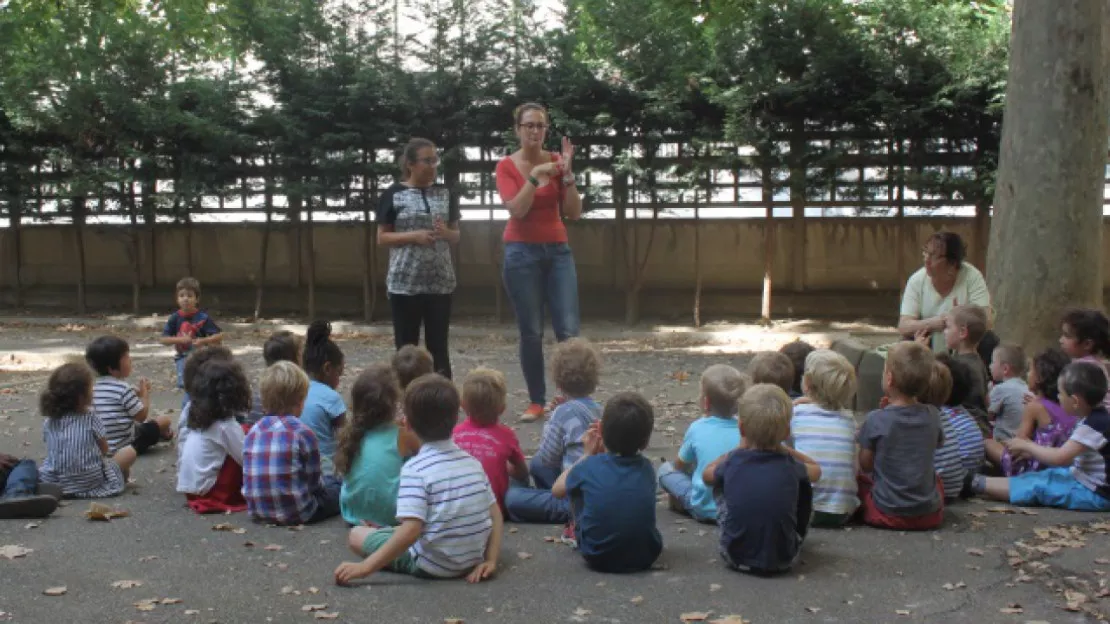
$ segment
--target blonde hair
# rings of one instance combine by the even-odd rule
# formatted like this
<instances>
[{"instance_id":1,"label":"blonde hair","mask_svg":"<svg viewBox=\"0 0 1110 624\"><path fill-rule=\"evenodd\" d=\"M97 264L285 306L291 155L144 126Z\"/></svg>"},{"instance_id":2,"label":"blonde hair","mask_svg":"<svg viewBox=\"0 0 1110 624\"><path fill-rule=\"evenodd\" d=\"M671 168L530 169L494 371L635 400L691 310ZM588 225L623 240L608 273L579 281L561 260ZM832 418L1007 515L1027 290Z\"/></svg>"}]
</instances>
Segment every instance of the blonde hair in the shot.
<instances>
[{"instance_id":1,"label":"blonde hair","mask_svg":"<svg viewBox=\"0 0 1110 624\"><path fill-rule=\"evenodd\" d=\"M933 370L934 355L929 349L915 342L906 341L896 344L888 353L884 373L889 373L891 377L891 387L898 392L908 398L915 398L922 396L929 386Z\"/></svg>"},{"instance_id":2,"label":"blonde hair","mask_svg":"<svg viewBox=\"0 0 1110 624\"><path fill-rule=\"evenodd\" d=\"M287 361L280 361L270 366L263 372L260 382L260 392L264 411L271 415L286 415L299 408L307 396L309 385L309 380L305 372L294 363Z\"/></svg>"},{"instance_id":3,"label":"blonde hair","mask_svg":"<svg viewBox=\"0 0 1110 624\"><path fill-rule=\"evenodd\" d=\"M756 353L748 364L747 371L754 383L759 384L768 383L773 384L788 392L792 389L795 371L793 363L789 357L779 352L767 351Z\"/></svg>"},{"instance_id":4,"label":"blonde hair","mask_svg":"<svg viewBox=\"0 0 1110 624\"><path fill-rule=\"evenodd\" d=\"M507 387L505 376L499 371L488 368L476 368L465 377L462 388L462 401L468 416L478 423L487 425L495 423L506 407Z\"/></svg>"},{"instance_id":5,"label":"blonde hair","mask_svg":"<svg viewBox=\"0 0 1110 624\"><path fill-rule=\"evenodd\" d=\"M927 389L918 399L921 403L942 407L947 403L953 387L953 379L950 368L943 362L938 360L934 360L932 371Z\"/></svg>"},{"instance_id":6,"label":"blonde hair","mask_svg":"<svg viewBox=\"0 0 1110 624\"><path fill-rule=\"evenodd\" d=\"M832 350L823 349L813 351L806 357L803 378L803 388L806 394L822 407L829 410L837 411L849 408L857 389L857 378L855 369L847 358Z\"/></svg>"},{"instance_id":7,"label":"blonde hair","mask_svg":"<svg viewBox=\"0 0 1110 624\"><path fill-rule=\"evenodd\" d=\"M790 436L790 427L793 405L785 391L779 386L772 384L756 384L745 392L739 403L739 419L743 437L752 448L760 450L776 450Z\"/></svg>"},{"instance_id":8,"label":"blonde hair","mask_svg":"<svg viewBox=\"0 0 1110 624\"><path fill-rule=\"evenodd\" d=\"M592 394L598 386L601 366L601 358L596 348L584 338L572 338L558 344L552 359L552 374L557 388L572 398L586 397Z\"/></svg>"},{"instance_id":9,"label":"blonde hair","mask_svg":"<svg viewBox=\"0 0 1110 624\"><path fill-rule=\"evenodd\" d=\"M989 318L986 309L978 306L970 305L960 305L951 309L949 315L955 327L965 329L967 333L966 342L972 346L978 345L982 340L988 330Z\"/></svg>"},{"instance_id":10,"label":"blonde hair","mask_svg":"<svg viewBox=\"0 0 1110 624\"><path fill-rule=\"evenodd\" d=\"M739 400L753 383L749 375L740 372L732 366L718 364L708 367L701 376L701 394L708 402L713 414L717 416L730 417L737 415Z\"/></svg>"}]
</instances>

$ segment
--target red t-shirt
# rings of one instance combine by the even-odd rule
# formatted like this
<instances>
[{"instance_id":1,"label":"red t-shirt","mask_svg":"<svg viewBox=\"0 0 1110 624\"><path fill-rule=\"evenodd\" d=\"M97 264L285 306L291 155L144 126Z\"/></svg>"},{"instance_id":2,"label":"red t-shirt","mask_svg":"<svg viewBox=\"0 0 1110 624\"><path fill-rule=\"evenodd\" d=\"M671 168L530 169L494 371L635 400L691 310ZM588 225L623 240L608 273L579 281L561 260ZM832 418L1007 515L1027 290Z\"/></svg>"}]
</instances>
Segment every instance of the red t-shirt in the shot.
<instances>
[{"instance_id":1,"label":"red t-shirt","mask_svg":"<svg viewBox=\"0 0 1110 624\"><path fill-rule=\"evenodd\" d=\"M454 428L452 438L457 446L478 460L486 473L499 506L504 510L504 497L509 484L508 464L511 459L522 464L525 460L516 433L510 428L500 423L484 426L474 422L468 417Z\"/></svg>"},{"instance_id":2,"label":"red t-shirt","mask_svg":"<svg viewBox=\"0 0 1110 624\"><path fill-rule=\"evenodd\" d=\"M523 218L510 217L506 226L503 237L504 242L545 243L564 243L568 241L566 229L562 221L559 206L559 200L564 191L560 177L553 177L549 182L538 188L535 192L530 210ZM509 156L498 162L495 173L497 189L504 204L514 199L527 182ZM560 161L560 155L552 153L553 162Z\"/></svg>"}]
</instances>

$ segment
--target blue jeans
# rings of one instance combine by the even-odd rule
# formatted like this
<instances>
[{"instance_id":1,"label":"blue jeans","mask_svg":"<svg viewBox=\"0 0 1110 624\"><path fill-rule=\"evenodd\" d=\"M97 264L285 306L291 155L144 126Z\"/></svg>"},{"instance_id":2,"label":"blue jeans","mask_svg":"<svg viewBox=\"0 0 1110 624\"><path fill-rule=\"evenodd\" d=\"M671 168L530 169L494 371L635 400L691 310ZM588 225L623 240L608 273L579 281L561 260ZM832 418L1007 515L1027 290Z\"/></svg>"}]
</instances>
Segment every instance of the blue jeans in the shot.
<instances>
[{"instance_id":1,"label":"blue jeans","mask_svg":"<svg viewBox=\"0 0 1110 624\"><path fill-rule=\"evenodd\" d=\"M342 481L333 475L327 475L322 478L322 487L313 494L318 506L312 517L308 521L308 523L316 523L330 518L339 515L340 511L340 496Z\"/></svg>"},{"instance_id":2,"label":"blue jeans","mask_svg":"<svg viewBox=\"0 0 1110 624\"><path fill-rule=\"evenodd\" d=\"M184 367L186 359L185 357L181 357L174 360L177 379L177 387L184 389L184 381L183 377L184 373ZM184 391L181 406L182 409L189 403L190 399L188 392Z\"/></svg>"},{"instance_id":3,"label":"blue jeans","mask_svg":"<svg viewBox=\"0 0 1110 624\"><path fill-rule=\"evenodd\" d=\"M676 469L671 462L664 462L658 469L658 481L661 488L666 492L680 501L685 511L690 514L690 495L693 490L692 477L686 473Z\"/></svg>"},{"instance_id":4,"label":"blue jeans","mask_svg":"<svg viewBox=\"0 0 1110 624\"><path fill-rule=\"evenodd\" d=\"M519 355L531 403L544 405L546 397L543 345L544 305L550 310L556 340L561 341L579 335L579 311L576 267L571 249L567 243L531 243L509 242L504 246L503 280L517 319L520 336Z\"/></svg>"},{"instance_id":5,"label":"blue jeans","mask_svg":"<svg viewBox=\"0 0 1110 624\"><path fill-rule=\"evenodd\" d=\"M18 462L11 470L5 483L1 484L0 498L15 498L33 496L37 493L38 477L38 470L34 461L26 459Z\"/></svg>"},{"instance_id":6,"label":"blue jeans","mask_svg":"<svg viewBox=\"0 0 1110 624\"><path fill-rule=\"evenodd\" d=\"M551 492L551 488L560 475L559 471L540 464L533 458L528 465L535 487L530 487L525 483L515 481L511 482L504 499L508 519L515 522L559 524L569 522L571 515L569 500L556 498Z\"/></svg>"}]
</instances>

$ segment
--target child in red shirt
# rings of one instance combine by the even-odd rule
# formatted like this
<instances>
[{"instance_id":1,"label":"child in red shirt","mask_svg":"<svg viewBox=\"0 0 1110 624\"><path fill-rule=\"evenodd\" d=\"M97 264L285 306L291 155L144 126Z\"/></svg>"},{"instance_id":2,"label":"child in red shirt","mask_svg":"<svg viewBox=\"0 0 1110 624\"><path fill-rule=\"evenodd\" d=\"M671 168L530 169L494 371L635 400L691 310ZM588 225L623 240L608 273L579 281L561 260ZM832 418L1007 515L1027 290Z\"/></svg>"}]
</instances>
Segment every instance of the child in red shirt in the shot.
<instances>
[{"instance_id":1,"label":"child in red shirt","mask_svg":"<svg viewBox=\"0 0 1110 624\"><path fill-rule=\"evenodd\" d=\"M528 467L515 432L498 421L506 406L507 386L503 373L487 368L477 368L468 375L463 383L462 408L468 417L454 428L452 437L456 445L478 460L486 473L499 506L504 510L504 498L510 478L522 481L528 480Z\"/></svg>"}]
</instances>

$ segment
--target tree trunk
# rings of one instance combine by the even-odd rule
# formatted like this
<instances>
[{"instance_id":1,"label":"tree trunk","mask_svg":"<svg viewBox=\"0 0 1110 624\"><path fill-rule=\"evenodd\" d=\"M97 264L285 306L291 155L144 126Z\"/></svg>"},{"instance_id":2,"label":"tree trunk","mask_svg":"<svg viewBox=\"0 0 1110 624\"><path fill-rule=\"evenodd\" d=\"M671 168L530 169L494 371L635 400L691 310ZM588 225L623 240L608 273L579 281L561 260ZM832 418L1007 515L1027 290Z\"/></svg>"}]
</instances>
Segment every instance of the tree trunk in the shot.
<instances>
[{"instance_id":1,"label":"tree trunk","mask_svg":"<svg viewBox=\"0 0 1110 624\"><path fill-rule=\"evenodd\" d=\"M702 324L701 319L702 266L700 248L700 232L701 228L700 217L699 197L697 188L695 186L694 193L694 255L695 277L695 286L693 316L694 316L694 326L700 328Z\"/></svg>"},{"instance_id":2,"label":"tree trunk","mask_svg":"<svg viewBox=\"0 0 1110 624\"><path fill-rule=\"evenodd\" d=\"M797 293L805 290L806 263L806 240L807 236L805 214L807 181L808 149L804 120L797 120L792 123L790 138L790 158L791 164L789 180L792 217L792 227L794 234L792 245L793 256L791 260L793 289Z\"/></svg>"},{"instance_id":3,"label":"tree trunk","mask_svg":"<svg viewBox=\"0 0 1110 624\"><path fill-rule=\"evenodd\" d=\"M77 274L77 314L85 314L87 309L86 302L86 268L84 235L86 204L85 196L72 197L73 205L72 221L74 226L76 255L78 267Z\"/></svg>"},{"instance_id":4,"label":"tree trunk","mask_svg":"<svg viewBox=\"0 0 1110 624\"><path fill-rule=\"evenodd\" d=\"M9 207L10 224L13 250L13 286L14 304L17 308L23 306L22 269L22 233L21 220L23 204L22 197L17 195L12 197Z\"/></svg>"},{"instance_id":5,"label":"tree trunk","mask_svg":"<svg viewBox=\"0 0 1110 624\"><path fill-rule=\"evenodd\" d=\"M307 278L307 314L309 319L316 319L316 313L314 234L314 226L312 198L310 194L306 202L306 218L304 222L305 230L304 241ZM322 200L326 202L326 198L322 196Z\"/></svg>"},{"instance_id":6,"label":"tree trunk","mask_svg":"<svg viewBox=\"0 0 1110 624\"><path fill-rule=\"evenodd\" d=\"M256 294L253 312L253 320L257 321L261 318L262 308L268 265L268 251L271 233L273 210L273 189L272 178L267 170L265 181L264 198L265 219L260 248L259 267L259 272L256 283Z\"/></svg>"},{"instance_id":7,"label":"tree trunk","mask_svg":"<svg viewBox=\"0 0 1110 624\"><path fill-rule=\"evenodd\" d=\"M1085 0L1060 1L1016 0L1014 9L1008 85L987 267L998 334L1034 352L1054 343L1058 334L1061 307L1075 305L1102 308L1102 259L1103 192L1107 147L1107 82L1103 25L1106 2Z\"/></svg>"},{"instance_id":8,"label":"tree trunk","mask_svg":"<svg viewBox=\"0 0 1110 624\"><path fill-rule=\"evenodd\" d=\"M762 188L762 201L765 207L764 232L764 271L761 304L761 319L766 322L771 320L775 242L775 229L773 215L774 189L773 170L770 164L770 148L768 145L763 151L761 158L764 162L761 168Z\"/></svg>"}]
</instances>

